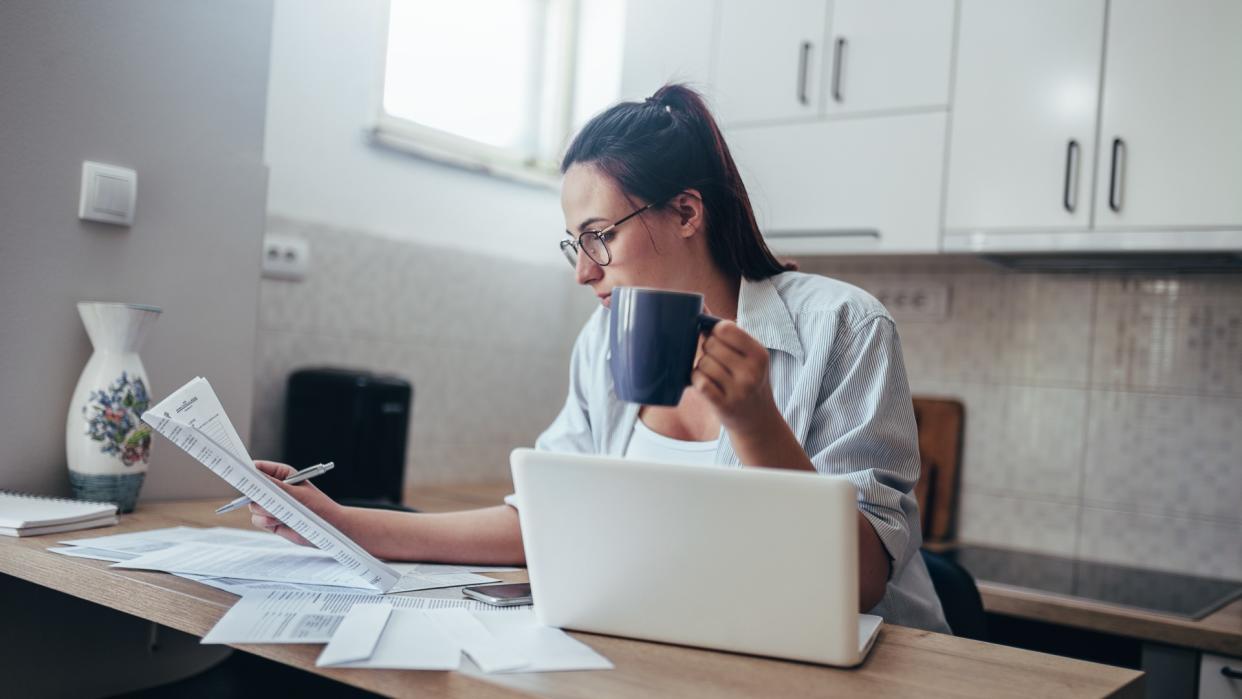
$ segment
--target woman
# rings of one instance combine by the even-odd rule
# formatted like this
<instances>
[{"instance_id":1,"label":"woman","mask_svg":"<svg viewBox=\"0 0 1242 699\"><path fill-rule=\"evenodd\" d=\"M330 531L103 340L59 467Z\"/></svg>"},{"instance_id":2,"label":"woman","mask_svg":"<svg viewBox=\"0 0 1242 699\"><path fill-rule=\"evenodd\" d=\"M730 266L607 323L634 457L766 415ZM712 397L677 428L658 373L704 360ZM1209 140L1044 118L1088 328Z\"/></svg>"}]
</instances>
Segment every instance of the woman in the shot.
<instances>
[{"instance_id":1,"label":"woman","mask_svg":"<svg viewBox=\"0 0 1242 699\"><path fill-rule=\"evenodd\" d=\"M859 489L860 609L883 615L889 622L947 632L947 626L918 549L921 539L916 503L909 493L918 477L917 433L894 323L879 303L857 288L825 278L789 271L769 252L759 231L745 189L720 132L699 95L685 86L667 85L642 103L620 103L592 119L575 138L563 160L562 208L568 225L561 247L574 267L577 281L595 293L602 303L578 336L572 353L569 396L557 420L537 439L536 448L561 452L607 454L656 461L759 466L846 475ZM724 318L703 342L689 388L675 408L624 404L613 396L605 355L611 290L619 285L698 291L713 314ZM377 556L390 559L505 564L525 562L516 510L507 505L445 514L414 514L341 507L307 483L282 487ZM253 504L253 523L295 541L301 538ZM260 468L279 479L292 471L288 466L260 461Z\"/></svg>"}]
</instances>

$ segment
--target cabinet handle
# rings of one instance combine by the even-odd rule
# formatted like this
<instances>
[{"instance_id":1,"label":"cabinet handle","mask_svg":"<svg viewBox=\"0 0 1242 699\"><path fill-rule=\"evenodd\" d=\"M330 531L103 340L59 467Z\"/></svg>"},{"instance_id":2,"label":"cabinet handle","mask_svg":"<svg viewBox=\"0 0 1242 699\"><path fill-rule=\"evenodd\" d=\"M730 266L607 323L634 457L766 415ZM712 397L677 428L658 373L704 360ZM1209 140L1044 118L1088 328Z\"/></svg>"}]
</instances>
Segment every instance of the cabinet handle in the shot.
<instances>
[{"instance_id":1,"label":"cabinet handle","mask_svg":"<svg viewBox=\"0 0 1242 699\"><path fill-rule=\"evenodd\" d=\"M800 48L797 97L800 104L809 105L807 88L809 56L812 46L810 42L803 41Z\"/></svg>"},{"instance_id":2,"label":"cabinet handle","mask_svg":"<svg viewBox=\"0 0 1242 699\"><path fill-rule=\"evenodd\" d=\"M1077 140L1071 139L1067 145L1065 174L1064 179L1063 205L1067 212L1073 213L1076 208L1079 153L1080 148Z\"/></svg>"},{"instance_id":3,"label":"cabinet handle","mask_svg":"<svg viewBox=\"0 0 1242 699\"><path fill-rule=\"evenodd\" d=\"M847 42L845 38L840 37L835 40L832 82L832 96L837 103L843 102L843 94L841 89L842 65Z\"/></svg>"},{"instance_id":4,"label":"cabinet handle","mask_svg":"<svg viewBox=\"0 0 1242 699\"><path fill-rule=\"evenodd\" d=\"M1221 673L1224 677L1235 680L1242 679L1242 671L1235 670L1228 666L1223 666L1221 669Z\"/></svg>"},{"instance_id":5,"label":"cabinet handle","mask_svg":"<svg viewBox=\"0 0 1242 699\"><path fill-rule=\"evenodd\" d=\"M1122 159L1125 154L1125 143L1120 137L1113 139L1112 148L1112 156L1109 191L1109 207L1115 212L1119 213L1122 205L1121 195L1122 186L1123 166Z\"/></svg>"}]
</instances>

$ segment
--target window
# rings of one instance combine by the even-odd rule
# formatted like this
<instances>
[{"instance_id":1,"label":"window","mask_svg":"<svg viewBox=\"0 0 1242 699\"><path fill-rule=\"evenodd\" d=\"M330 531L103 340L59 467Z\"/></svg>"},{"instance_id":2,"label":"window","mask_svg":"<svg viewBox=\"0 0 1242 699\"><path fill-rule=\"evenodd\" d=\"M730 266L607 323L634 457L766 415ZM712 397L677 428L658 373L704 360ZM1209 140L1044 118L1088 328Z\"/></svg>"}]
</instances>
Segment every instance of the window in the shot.
<instances>
[{"instance_id":1,"label":"window","mask_svg":"<svg viewBox=\"0 0 1242 699\"><path fill-rule=\"evenodd\" d=\"M619 96L624 15L624 0L391 0L381 109L375 135L378 142L467 167L526 180L548 181L556 178L558 159L575 129Z\"/></svg>"}]
</instances>

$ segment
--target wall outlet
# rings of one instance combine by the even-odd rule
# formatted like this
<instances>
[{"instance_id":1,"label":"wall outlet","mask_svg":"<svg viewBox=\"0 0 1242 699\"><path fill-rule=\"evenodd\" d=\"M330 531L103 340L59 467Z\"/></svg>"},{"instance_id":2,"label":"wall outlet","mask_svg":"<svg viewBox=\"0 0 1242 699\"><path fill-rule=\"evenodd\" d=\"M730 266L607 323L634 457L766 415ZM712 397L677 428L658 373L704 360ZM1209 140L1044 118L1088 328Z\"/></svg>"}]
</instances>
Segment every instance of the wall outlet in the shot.
<instances>
[{"instance_id":1,"label":"wall outlet","mask_svg":"<svg viewBox=\"0 0 1242 699\"><path fill-rule=\"evenodd\" d=\"M306 240L290 236L268 235L264 237L262 253L262 276L266 278L293 281L300 281L306 276L309 266L310 254L309 245Z\"/></svg>"},{"instance_id":2,"label":"wall outlet","mask_svg":"<svg viewBox=\"0 0 1242 699\"><path fill-rule=\"evenodd\" d=\"M934 321L947 319L949 315L949 288L947 283L933 282L913 282L907 283L898 281L878 285L869 290L884 305L895 320L920 321Z\"/></svg>"}]
</instances>

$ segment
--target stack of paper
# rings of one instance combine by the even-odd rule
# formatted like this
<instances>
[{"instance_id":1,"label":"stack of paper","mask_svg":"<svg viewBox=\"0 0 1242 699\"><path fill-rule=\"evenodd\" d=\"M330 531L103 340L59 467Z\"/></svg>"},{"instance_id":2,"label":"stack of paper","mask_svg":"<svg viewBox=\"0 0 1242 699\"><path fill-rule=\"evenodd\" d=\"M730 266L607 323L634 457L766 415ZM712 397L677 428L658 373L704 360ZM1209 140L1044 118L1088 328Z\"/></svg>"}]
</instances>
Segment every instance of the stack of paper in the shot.
<instances>
[{"instance_id":1,"label":"stack of paper","mask_svg":"<svg viewBox=\"0 0 1242 699\"><path fill-rule=\"evenodd\" d=\"M450 670L459 668L464 653L483 672L525 672L597 669L611 669L611 662L556 628L538 625L530 606L497 609L471 600L404 597L383 597L361 594L321 594L302 592L257 592L244 595L204 638L203 643L253 644L258 643L328 643L318 661L319 666Z\"/></svg>"},{"instance_id":2,"label":"stack of paper","mask_svg":"<svg viewBox=\"0 0 1242 699\"><path fill-rule=\"evenodd\" d=\"M257 589L346 592L354 588L370 594L380 594L329 555L319 550L298 546L270 533L221 527L213 528L172 527L110 536L62 541L66 546L48 549L64 555L112 561L118 567L170 572L238 595ZM468 567L421 564L395 564L401 579L388 592L403 592L493 582L497 579L470 573Z\"/></svg>"},{"instance_id":3,"label":"stack of paper","mask_svg":"<svg viewBox=\"0 0 1242 699\"><path fill-rule=\"evenodd\" d=\"M538 625L531 609L509 612L446 609L429 611L394 608L386 603L354 605L341 623L317 661L317 665L357 668L457 670L464 654L483 672L537 672L606 669L614 667L607 659L559 629Z\"/></svg>"}]
</instances>

